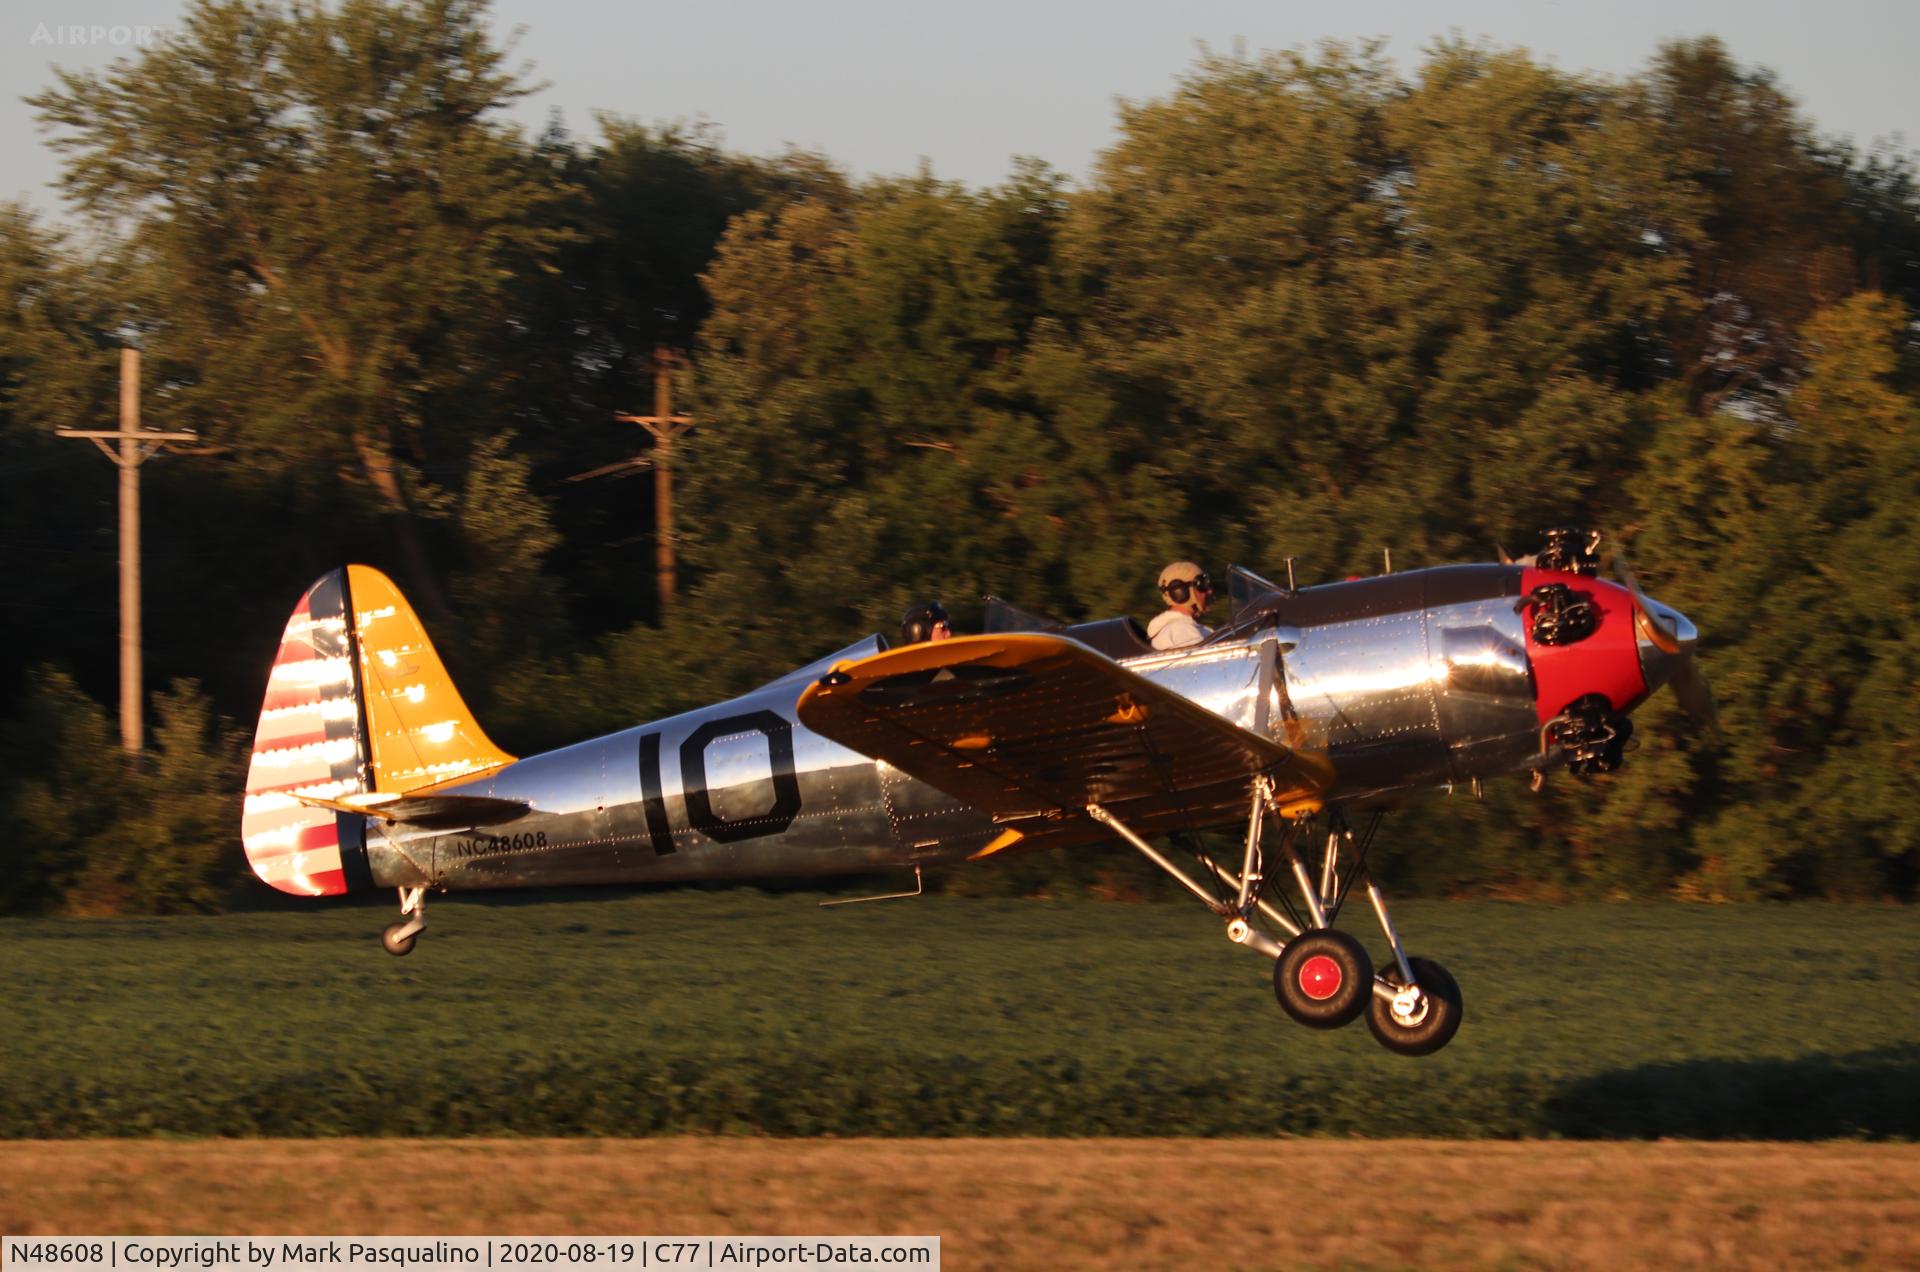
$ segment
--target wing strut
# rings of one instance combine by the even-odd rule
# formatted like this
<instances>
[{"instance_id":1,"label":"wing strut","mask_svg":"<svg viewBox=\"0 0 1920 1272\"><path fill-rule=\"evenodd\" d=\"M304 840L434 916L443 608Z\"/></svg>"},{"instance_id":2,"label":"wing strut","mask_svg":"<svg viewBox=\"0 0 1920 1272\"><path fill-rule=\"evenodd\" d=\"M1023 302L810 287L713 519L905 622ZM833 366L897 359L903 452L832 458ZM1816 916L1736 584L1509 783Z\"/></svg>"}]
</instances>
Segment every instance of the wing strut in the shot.
<instances>
[{"instance_id":1,"label":"wing strut","mask_svg":"<svg viewBox=\"0 0 1920 1272\"><path fill-rule=\"evenodd\" d=\"M1086 812L1096 821L1108 827L1175 879L1212 911L1223 918L1233 916L1236 908L1218 899L1214 892L1198 883L1176 863L1154 847L1101 805L1096 803L1087 805ZM1280 944L1241 923L1237 928L1230 923L1229 938L1240 944L1245 944L1276 959L1282 950Z\"/></svg>"}]
</instances>

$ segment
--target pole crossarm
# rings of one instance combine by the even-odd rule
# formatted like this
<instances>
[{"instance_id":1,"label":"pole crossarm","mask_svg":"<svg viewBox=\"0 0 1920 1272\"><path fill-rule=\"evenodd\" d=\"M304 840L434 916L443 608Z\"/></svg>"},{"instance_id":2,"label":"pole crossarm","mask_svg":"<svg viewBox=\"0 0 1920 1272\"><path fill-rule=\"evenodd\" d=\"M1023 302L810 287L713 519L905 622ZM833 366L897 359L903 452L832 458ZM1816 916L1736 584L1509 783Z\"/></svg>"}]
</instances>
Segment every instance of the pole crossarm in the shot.
<instances>
[{"instance_id":1,"label":"pole crossarm","mask_svg":"<svg viewBox=\"0 0 1920 1272\"><path fill-rule=\"evenodd\" d=\"M694 423L693 417L685 415L670 415L666 416L615 414L616 421L642 424L658 441L664 432L668 437L677 437L689 429Z\"/></svg>"},{"instance_id":2,"label":"pole crossarm","mask_svg":"<svg viewBox=\"0 0 1920 1272\"><path fill-rule=\"evenodd\" d=\"M89 439L116 466L126 467L129 462L136 467L159 452L167 442L186 442L199 440L196 432L151 432L139 430L83 430L62 428L56 430L56 437ZM108 445L108 441L134 442L136 446L130 451L117 451Z\"/></svg>"},{"instance_id":3,"label":"pole crossarm","mask_svg":"<svg viewBox=\"0 0 1920 1272\"><path fill-rule=\"evenodd\" d=\"M166 432L139 430L85 430L61 428L56 430L57 436L96 439L116 439L129 438L152 441L198 441L197 432Z\"/></svg>"}]
</instances>

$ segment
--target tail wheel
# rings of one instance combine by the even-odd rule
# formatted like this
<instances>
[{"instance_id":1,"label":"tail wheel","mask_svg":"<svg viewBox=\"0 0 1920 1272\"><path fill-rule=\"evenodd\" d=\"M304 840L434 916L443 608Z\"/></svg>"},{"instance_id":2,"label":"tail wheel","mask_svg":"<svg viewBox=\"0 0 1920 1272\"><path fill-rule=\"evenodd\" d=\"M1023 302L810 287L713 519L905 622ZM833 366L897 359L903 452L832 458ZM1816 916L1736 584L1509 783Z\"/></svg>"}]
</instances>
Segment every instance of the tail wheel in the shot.
<instances>
[{"instance_id":1,"label":"tail wheel","mask_svg":"<svg viewBox=\"0 0 1920 1272\"><path fill-rule=\"evenodd\" d=\"M388 953L397 956L403 956L411 952L417 940L417 930L412 932L405 931L410 925L404 921L388 926L382 933L382 944Z\"/></svg>"},{"instance_id":2,"label":"tail wheel","mask_svg":"<svg viewBox=\"0 0 1920 1272\"><path fill-rule=\"evenodd\" d=\"M1296 1021L1313 1029L1335 1029L1358 1019L1372 995L1373 973L1370 957L1359 941L1343 932L1325 929L1303 934L1287 943L1275 965L1275 994L1282 1008Z\"/></svg>"},{"instance_id":3,"label":"tail wheel","mask_svg":"<svg viewBox=\"0 0 1920 1272\"><path fill-rule=\"evenodd\" d=\"M1396 965L1388 969L1384 977L1399 993L1392 999L1371 995L1367 1011L1369 1028L1377 1040L1390 1051L1413 1057L1430 1055L1445 1046L1459 1029L1463 1016L1462 992L1450 974L1438 962L1416 957L1408 960L1419 988L1417 995L1405 992L1405 982Z\"/></svg>"}]
</instances>

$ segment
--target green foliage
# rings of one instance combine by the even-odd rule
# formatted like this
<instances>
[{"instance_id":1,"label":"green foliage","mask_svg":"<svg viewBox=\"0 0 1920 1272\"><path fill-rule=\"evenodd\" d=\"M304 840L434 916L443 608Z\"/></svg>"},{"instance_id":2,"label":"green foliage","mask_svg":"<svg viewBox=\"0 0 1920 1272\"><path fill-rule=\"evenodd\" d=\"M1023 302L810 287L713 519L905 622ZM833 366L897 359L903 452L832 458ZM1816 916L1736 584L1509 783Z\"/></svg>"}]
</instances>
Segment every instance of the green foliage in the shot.
<instances>
[{"instance_id":1,"label":"green foliage","mask_svg":"<svg viewBox=\"0 0 1920 1272\"><path fill-rule=\"evenodd\" d=\"M1849 207L1849 184L1812 140L1809 127L1769 73L1738 67L1718 40L1708 38L1665 45L1630 92L1632 107L1649 129L1669 182L1692 194L1697 218L1687 243L1691 253L1690 286L1699 303L1695 323L1676 341L1672 356L1695 403L1705 409L1724 404L1765 412L1789 389L1801 357L1794 334L1814 309L1839 299L1858 284L1872 285L1894 236L1868 232L1859 213Z\"/></svg>"},{"instance_id":2,"label":"green foliage","mask_svg":"<svg viewBox=\"0 0 1920 1272\"><path fill-rule=\"evenodd\" d=\"M1912 1138L1920 1134L1920 1029L1911 1013L1886 1009L1920 951L1909 914L1892 907L1410 904L1395 910L1402 935L1455 972L1466 994L1465 1026L1446 1051L1419 1061L1388 1055L1359 1024L1331 1034L1300 1029L1275 1007L1266 962L1228 944L1198 906L931 900L821 910L806 896L741 892L582 896L530 905L438 901L423 944L404 961L385 956L374 939L385 910L353 905L203 919L3 922L9 970L0 992L11 1040L0 1066L0 1136L157 1135L549 1135L703 1133L791 1135L1258 1135ZM1379 939L1363 904L1348 924L1378 953Z\"/></svg>"},{"instance_id":3,"label":"green foliage","mask_svg":"<svg viewBox=\"0 0 1920 1272\"><path fill-rule=\"evenodd\" d=\"M1181 515L1240 553L1279 538L1325 571L1371 566L1383 541L1418 559L1442 559L1563 517L1571 505L1607 512L1641 422L1630 394L1649 377L1647 344L1684 304L1684 199L1612 90L1535 65L1522 56L1454 44L1437 47L1417 83L1398 84L1371 49L1207 61L1174 98L1131 110L1095 186L1077 206L1071 258L1091 296L1087 341L1147 415L1133 426L1156 431L1187 501Z\"/></svg>"},{"instance_id":4,"label":"green foliage","mask_svg":"<svg viewBox=\"0 0 1920 1272\"><path fill-rule=\"evenodd\" d=\"M558 582L542 572L543 558L560 543L543 504L531 494L529 461L514 452L515 435L506 432L483 440L475 447L456 511L461 537L468 549L468 568L457 576L452 591L461 612L467 617L466 651L475 662L495 664L535 653L549 633L540 620L560 609Z\"/></svg>"},{"instance_id":5,"label":"green foliage","mask_svg":"<svg viewBox=\"0 0 1920 1272\"><path fill-rule=\"evenodd\" d=\"M0 205L0 543L12 568L7 595L0 603L0 720L13 715L27 668L49 658L111 657L111 632L100 633L98 616L77 603L88 583L99 579L110 596L111 541L100 534L89 494L68 490L78 483L62 479L101 460L84 443L52 437L55 427L102 427L113 421L114 356L107 347L120 314L107 295L114 271L112 260L87 269L65 236L44 227L18 205Z\"/></svg>"},{"instance_id":6,"label":"green foliage","mask_svg":"<svg viewBox=\"0 0 1920 1272\"><path fill-rule=\"evenodd\" d=\"M0 204L0 376L0 440L15 447L28 431L105 417L113 397L100 373L112 360L106 349L120 316L106 288L112 283L113 261L97 269L85 268L63 234L43 227L32 213L18 204Z\"/></svg>"},{"instance_id":7,"label":"green foliage","mask_svg":"<svg viewBox=\"0 0 1920 1272\"><path fill-rule=\"evenodd\" d=\"M74 890L86 868L87 842L107 832L119 802L95 794L115 787L117 740L102 709L76 689L69 675L45 669L6 732L6 807L9 820L20 829L0 839L0 885L9 910L52 907Z\"/></svg>"},{"instance_id":8,"label":"green foliage","mask_svg":"<svg viewBox=\"0 0 1920 1272\"><path fill-rule=\"evenodd\" d=\"M489 118L527 93L486 31L484 0L347 0L342 5L289 7L275 0L201 0L186 12L179 36L99 73L61 72L60 86L30 99L66 154L65 193L99 221L129 224L152 326L145 337L170 383L169 422L198 424L208 437L245 448L252 465L302 472L310 482L350 472L367 503L389 517L415 591L430 614L445 614L416 523L445 502L431 475L495 426L474 408L512 374L480 360L506 310L514 270L540 267L565 236L544 217L560 190L515 134Z\"/></svg>"},{"instance_id":9,"label":"green foliage","mask_svg":"<svg viewBox=\"0 0 1920 1272\"><path fill-rule=\"evenodd\" d=\"M289 460L349 461L377 428L425 428L425 405L477 373L451 354L496 316L508 258L550 244L552 234L528 223L554 193L531 170L516 139L485 119L528 91L503 69L473 0L393 4L364 0L316 10L248 0L208 1L190 9L179 37L99 74L62 73L60 87L32 99L69 159L63 186L92 214L132 219L138 244L170 284L160 341L213 340L192 359L195 383L185 397L216 407L245 399L253 408L222 424L241 438Z\"/></svg>"},{"instance_id":10,"label":"green foliage","mask_svg":"<svg viewBox=\"0 0 1920 1272\"><path fill-rule=\"evenodd\" d=\"M686 506L693 537L688 554L710 582L702 601L738 631L857 633L891 628L908 604L942 594L965 618L975 598L992 591L1076 617L1126 605L1149 562L1176 541L1172 525L1145 542L1136 533L1140 514L1176 508L1130 438L1112 432L1105 388L1057 319L1043 315L1048 249L1066 214L1058 178L1031 165L1004 188L974 195L926 178L871 184L847 208L808 201L736 221L708 280L715 304L700 368L704 427L691 444Z\"/></svg>"},{"instance_id":11,"label":"green foliage","mask_svg":"<svg viewBox=\"0 0 1920 1272\"><path fill-rule=\"evenodd\" d=\"M152 700L152 746L137 757L125 754L105 714L65 673L44 668L6 737L7 775L0 792L0 814L10 828L0 868L0 906L10 909L58 908L74 914L169 913L218 909L230 897L243 863L233 835L241 739L221 731L209 703L193 682L179 682Z\"/></svg>"}]
</instances>

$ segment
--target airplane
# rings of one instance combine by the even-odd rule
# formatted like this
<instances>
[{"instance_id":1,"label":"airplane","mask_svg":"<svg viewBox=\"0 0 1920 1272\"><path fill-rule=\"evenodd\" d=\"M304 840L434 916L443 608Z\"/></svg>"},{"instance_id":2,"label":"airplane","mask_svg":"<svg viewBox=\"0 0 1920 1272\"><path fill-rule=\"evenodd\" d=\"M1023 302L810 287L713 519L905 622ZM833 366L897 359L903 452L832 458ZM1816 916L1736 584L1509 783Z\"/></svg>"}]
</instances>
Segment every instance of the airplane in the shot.
<instances>
[{"instance_id":1,"label":"airplane","mask_svg":"<svg viewBox=\"0 0 1920 1272\"><path fill-rule=\"evenodd\" d=\"M520 760L499 749L475 722L412 608L385 574L357 563L327 573L297 603L271 670L249 768L241 834L252 870L273 888L307 897L396 888L402 916L381 937L390 954L407 955L423 932L428 891L808 876L911 869L920 894L924 869L1027 851L1119 842L1145 855L1222 920L1228 940L1271 960L1278 1003L1299 1024L1329 1030L1365 1017L1377 1041L1400 1055L1427 1056L1450 1042L1464 1017L1461 990L1441 963L1407 953L1366 860L1384 806L1417 791L1471 787L1503 774L1612 771L1633 733L1629 713L1667 684L1691 717L1713 727L1712 695L1695 659L1698 632L1681 612L1597 574L1597 533L1557 527L1532 558L1416 569L1297 589L1236 568L1230 572L1231 618L1197 647L1158 652L1131 617L1065 625L989 597L984 633L898 647L872 635L728 701ZM1389 952L1378 971L1362 941L1336 925L1359 882ZM1238 859L1218 860L1191 832L1228 825L1243 828Z\"/></svg>"}]
</instances>

